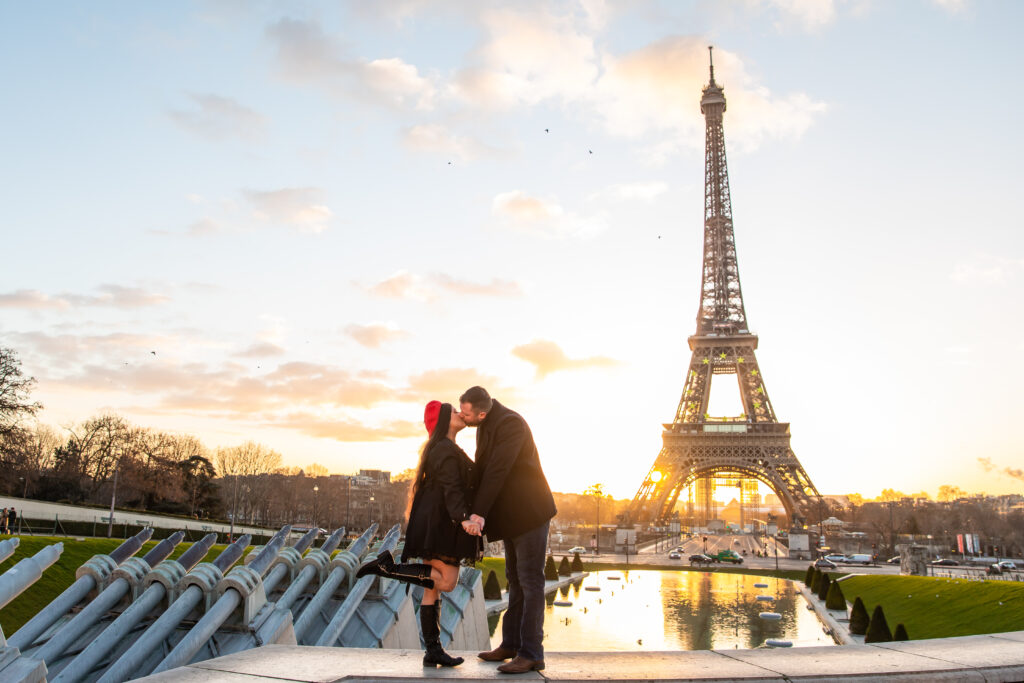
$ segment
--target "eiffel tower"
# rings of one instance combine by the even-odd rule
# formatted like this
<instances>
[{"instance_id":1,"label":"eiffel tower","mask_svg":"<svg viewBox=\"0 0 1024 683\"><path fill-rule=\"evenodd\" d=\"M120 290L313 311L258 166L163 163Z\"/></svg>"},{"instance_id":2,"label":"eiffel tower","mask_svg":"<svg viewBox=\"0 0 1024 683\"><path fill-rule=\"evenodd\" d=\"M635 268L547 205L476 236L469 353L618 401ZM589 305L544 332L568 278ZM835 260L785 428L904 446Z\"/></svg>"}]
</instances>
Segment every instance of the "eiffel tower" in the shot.
<instances>
[{"instance_id":1,"label":"eiffel tower","mask_svg":"<svg viewBox=\"0 0 1024 683\"><path fill-rule=\"evenodd\" d=\"M681 400L672 423L663 425L663 446L630 506L630 519L635 522L661 522L671 517L681 492L701 478L731 477L761 480L778 495L793 526L802 526L812 502L821 497L791 448L789 424L779 422L772 407L755 355L759 338L749 331L741 290L733 225L723 124L726 101L722 87L715 82L712 59L709 84L702 90L701 109L706 121L704 238L702 279L696 333L688 338L692 355ZM715 418L707 414L712 377L736 375L744 412L739 418Z\"/></svg>"}]
</instances>

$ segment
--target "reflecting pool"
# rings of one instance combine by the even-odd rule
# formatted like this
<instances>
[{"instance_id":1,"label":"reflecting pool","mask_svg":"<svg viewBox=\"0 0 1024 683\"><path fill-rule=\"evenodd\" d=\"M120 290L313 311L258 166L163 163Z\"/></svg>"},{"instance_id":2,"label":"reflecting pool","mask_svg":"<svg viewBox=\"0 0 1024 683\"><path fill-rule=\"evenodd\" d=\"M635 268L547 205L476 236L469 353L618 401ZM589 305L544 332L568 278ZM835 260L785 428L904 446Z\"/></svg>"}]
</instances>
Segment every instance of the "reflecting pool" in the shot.
<instances>
[{"instance_id":1,"label":"reflecting pool","mask_svg":"<svg viewBox=\"0 0 1024 683\"><path fill-rule=\"evenodd\" d=\"M592 572L580 584L563 588L547 597L545 620L545 648L554 651L611 651L731 649L764 647L767 639L790 640L794 647L835 644L791 581L769 577L710 572L641 570ZM491 645L501 644L500 625L496 620ZM779 620L769 621L759 617L760 612L774 612L780 614ZM772 596L774 601L758 600L758 596ZM553 602L572 602L571 606L557 605ZM766 588L754 587L756 583L769 584Z\"/></svg>"}]
</instances>

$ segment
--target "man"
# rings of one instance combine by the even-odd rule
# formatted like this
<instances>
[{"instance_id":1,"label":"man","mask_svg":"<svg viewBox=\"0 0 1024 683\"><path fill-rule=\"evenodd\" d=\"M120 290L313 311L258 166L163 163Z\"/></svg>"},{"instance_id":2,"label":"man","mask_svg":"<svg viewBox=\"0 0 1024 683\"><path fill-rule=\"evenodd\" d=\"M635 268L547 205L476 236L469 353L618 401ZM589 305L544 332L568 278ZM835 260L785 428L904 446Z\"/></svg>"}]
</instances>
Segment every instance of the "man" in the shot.
<instances>
[{"instance_id":1,"label":"man","mask_svg":"<svg viewBox=\"0 0 1024 683\"><path fill-rule=\"evenodd\" d=\"M485 661L513 660L497 667L501 673L521 673L543 669L544 571L549 524L556 511L554 500L540 464L538 452L529 427L521 416L492 399L485 389L476 385L460 396L460 415L467 425L477 427L477 437L474 496L470 521L477 523L490 541L504 540L509 603L503 619L501 644L496 649L477 655Z\"/></svg>"}]
</instances>

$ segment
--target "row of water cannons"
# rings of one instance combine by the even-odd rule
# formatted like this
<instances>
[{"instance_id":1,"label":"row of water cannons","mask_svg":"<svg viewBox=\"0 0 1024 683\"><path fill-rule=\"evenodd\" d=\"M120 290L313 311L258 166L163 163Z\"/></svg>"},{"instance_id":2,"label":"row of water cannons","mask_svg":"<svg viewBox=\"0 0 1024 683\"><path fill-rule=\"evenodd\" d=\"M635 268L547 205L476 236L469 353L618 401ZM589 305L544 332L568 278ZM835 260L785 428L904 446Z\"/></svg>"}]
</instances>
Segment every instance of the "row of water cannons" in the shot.
<instances>
[{"instance_id":1,"label":"row of water cannons","mask_svg":"<svg viewBox=\"0 0 1024 683\"><path fill-rule=\"evenodd\" d=\"M203 562L217 536L209 533L174 560L168 558L184 536L182 530L163 540L142 557L135 556L154 532L150 527L125 541L108 555L95 555L78 569L74 583L7 639L0 630L0 681L7 683L34 683L38 681L118 683L202 660L201 652L219 630L231 632L215 648L222 655L276 641L333 647L373 584L373 575L354 580L355 570L364 560L378 525L374 523L345 550L332 557L346 532L338 528L323 544L307 553L320 531L313 528L291 547L284 546L291 527L282 527L265 546L252 548L242 564L233 567L247 549L252 538L246 534L222 550L212 562ZM37 581L61 556L63 543L55 543L22 560L0 577L0 609ZM396 550L399 527L395 525L372 551ZM20 539L13 538L0 542L0 563L15 552ZM273 603L267 597L285 578L291 582ZM339 600L344 590L343 602L328 620L324 609ZM314 579L319 579L315 594L308 593ZM174 642L184 626L188 630Z\"/></svg>"}]
</instances>

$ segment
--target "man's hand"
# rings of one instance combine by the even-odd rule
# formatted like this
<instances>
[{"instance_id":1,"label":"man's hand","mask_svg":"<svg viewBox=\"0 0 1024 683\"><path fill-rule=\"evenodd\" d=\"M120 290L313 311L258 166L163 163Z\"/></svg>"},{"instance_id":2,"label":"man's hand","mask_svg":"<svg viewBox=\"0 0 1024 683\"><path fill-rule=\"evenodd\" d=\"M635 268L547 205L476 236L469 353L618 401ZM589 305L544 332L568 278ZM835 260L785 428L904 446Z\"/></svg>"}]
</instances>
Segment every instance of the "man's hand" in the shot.
<instances>
[{"instance_id":1,"label":"man's hand","mask_svg":"<svg viewBox=\"0 0 1024 683\"><path fill-rule=\"evenodd\" d=\"M479 515L475 514L470 514L469 521L477 525L482 533L485 526L485 519Z\"/></svg>"},{"instance_id":2,"label":"man's hand","mask_svg":"<svg viewBox=\"0 0 1024 683\"><path fill-rule=\"evenodd\" d=\"M465 520L462 522L462 526L466 533L473 536L481 536L481 529L479 525L469 520Z\"/></svg>"}]
</instances>

